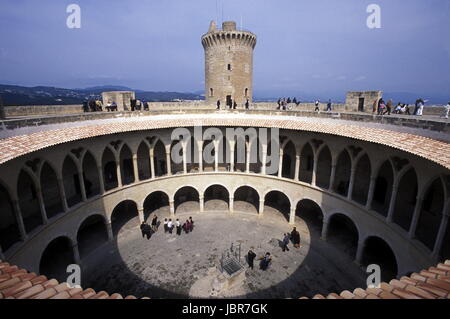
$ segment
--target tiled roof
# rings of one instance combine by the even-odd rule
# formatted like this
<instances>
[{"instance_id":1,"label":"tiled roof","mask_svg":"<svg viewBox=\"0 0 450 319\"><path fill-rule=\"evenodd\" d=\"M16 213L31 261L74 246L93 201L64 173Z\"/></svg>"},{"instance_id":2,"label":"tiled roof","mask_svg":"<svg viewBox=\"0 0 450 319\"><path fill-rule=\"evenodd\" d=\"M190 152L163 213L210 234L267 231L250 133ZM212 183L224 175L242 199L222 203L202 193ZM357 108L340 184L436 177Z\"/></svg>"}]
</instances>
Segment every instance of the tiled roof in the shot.
<instances>
[{"instance_id":1,"label":"tiled roof","mask_svg":"<svg viewBox=\"0 0 450 319\"><path fill-rule=\"evenodd\" d=\"M387 283L381 283L379 288L356 289L351 292L346 290L338 294L333 292L327 296L319 295L315 295L312 299L450 299L450 259L444 263L440 263L435 267L431 267L418 273L414 273L408 277L404 276L399 280L394 279ZM90 288L85 289L79 288L70 288L67 283L60 283L56 280L30 273L25 270L9 264L0 260L0 299L137 299L133 296L123 297L119 294L115 293L110 295L104 291L98 292ZM303 297L299 299L307 299L309 298Z\"/></svg>"},{"instance_id":2,"label":"tiled roof","mask_svg":"<svg viewBox=\"0 0 450 319\"><path fill-rule=\"evenodd\" d=\"M279 128L322 133L346 137L354 139L383 145L407 152L431 161L450 169L450 157L449 144L444 142L413 134L397 132L389 130L354 125L307 121L299 119L280 119L275 116L271 119L254 117L244 118L208 117L200 115L196 117L176 117L164 119L156 119L148 118L144 120L128 119L123 121L105 124L80 126L39 132L11 137L0 140L0 164L4 163L17 157L52 146L82 139L118 133L166 128L201 126L256 127Z\"/></svg>"}]
</instances>

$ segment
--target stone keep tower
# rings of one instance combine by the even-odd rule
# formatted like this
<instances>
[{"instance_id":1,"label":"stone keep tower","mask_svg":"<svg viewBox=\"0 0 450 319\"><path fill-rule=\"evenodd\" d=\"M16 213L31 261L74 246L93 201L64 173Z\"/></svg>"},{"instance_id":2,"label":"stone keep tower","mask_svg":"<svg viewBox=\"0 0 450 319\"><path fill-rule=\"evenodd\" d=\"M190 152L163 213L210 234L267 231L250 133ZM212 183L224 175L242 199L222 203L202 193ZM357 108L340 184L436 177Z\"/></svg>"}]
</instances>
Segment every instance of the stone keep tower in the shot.
<instances>
[{"instance_id":1,"label":"stone keep tower","mask_svg":"<svg viewBox=\"0 0 450 319\"><path fill-rule=\"evenodd\" d=\"M252 104L253 82L253 53L256 43L256 35L250 32L236 30L236 22L224 22L222 26L222 30L216 28L216 24L213 20L210 25L208 33L202 36L202 42L205 52L205 98L207 103L216 105L218 99L220 100L221 108L232 105L235 101L240 108L244 105L248 99Z\"/></svg>"}]
</instances>

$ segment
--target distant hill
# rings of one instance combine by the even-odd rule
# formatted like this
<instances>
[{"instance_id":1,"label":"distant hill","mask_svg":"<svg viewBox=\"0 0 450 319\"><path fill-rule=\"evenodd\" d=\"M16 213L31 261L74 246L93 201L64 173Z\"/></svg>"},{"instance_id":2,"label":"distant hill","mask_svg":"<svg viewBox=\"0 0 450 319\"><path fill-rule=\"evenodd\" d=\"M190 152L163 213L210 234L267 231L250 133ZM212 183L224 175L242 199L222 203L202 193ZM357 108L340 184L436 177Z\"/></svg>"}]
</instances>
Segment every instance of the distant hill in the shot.
<instances>
[{"instance_id":1,"label":"distant hill","mask_svg":"<svg viewBox=\"0 0 450 319\"><path fill-rule=\"evenodd\" d=\"M205 98L199 94L191 93L169 92L150 92L139 90L134 90L130 88L122 86L100 86L82 89L69 89L41 86L31 87L27 87L12 85L0 85L0 94L3 100L5 106L28 105L61 105L80 104L89 99L101 99L101 93L107 91L136 91L136 98L142 100L150 102L167 102L175 99L184 100L201 100Z\"/></svg>"}]
</instances>

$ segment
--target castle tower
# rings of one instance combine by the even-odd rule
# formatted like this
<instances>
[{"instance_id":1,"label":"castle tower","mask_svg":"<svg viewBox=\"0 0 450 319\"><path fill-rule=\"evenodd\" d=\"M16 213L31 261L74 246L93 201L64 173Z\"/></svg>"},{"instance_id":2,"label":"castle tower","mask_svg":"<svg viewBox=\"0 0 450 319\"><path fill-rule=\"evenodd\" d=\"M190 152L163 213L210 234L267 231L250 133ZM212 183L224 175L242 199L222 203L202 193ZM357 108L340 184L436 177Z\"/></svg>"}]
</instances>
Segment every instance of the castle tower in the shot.
<instances>
[{"instance_id":1,"label":"castle tower","mask_svg":"<svg viewBox=\"0 0 450 319\"><path fill-rule=\"evenodd\" d=\"M238 107L242 107L247 101L252 102L253 86L253 50L256 44L256 35L250 32L236 30L236 22L224 22L222 26L222 30L216 28L216 24L213 20L210 25L208 33L202 36L202 42L205 52L205 98L207 103L216 105L218 99L221 103L221 108L236 102Z\"/></svg>"}]
</instances>

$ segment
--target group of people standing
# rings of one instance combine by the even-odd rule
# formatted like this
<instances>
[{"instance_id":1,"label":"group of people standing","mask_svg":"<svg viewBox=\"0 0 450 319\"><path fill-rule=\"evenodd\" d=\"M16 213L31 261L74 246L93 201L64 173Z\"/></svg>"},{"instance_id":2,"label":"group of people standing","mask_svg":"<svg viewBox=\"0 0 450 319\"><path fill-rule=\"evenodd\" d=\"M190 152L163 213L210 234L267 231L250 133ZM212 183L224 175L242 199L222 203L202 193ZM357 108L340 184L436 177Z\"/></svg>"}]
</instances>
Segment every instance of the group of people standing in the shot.
<instances>
[{"instance_id":1,"label":"group of people standing","mask_svg":"<svg viewBox=\"0 0 450 319\"><path fill-rule=\"evenodd\" d=\"M395 108L393 106L393 102L390 98L387 103L381 98L374 101L373 106L373 113L377 112L377 115L389 115L392 113L397 114L413 115L422 116L425 104L426 101L420 98L416 100L414 110L412 114L411 114L409 104L401 103L399 102Z\"/></svg>"},{"instance_id":2,"label":"group of people standing","mask_svg":"<svg viewBox=\"0 0 450 319\"><path fill-rule=\"evenodd\" d=\"M174 229L176 230L176 233L179 237L184 229L186 234L193 231L194 225L194 220L190 216L182 226L180 222L177 218L174 223L171 218L164 220L164 232L172 234ZM147 239L150 239L152 235L157 231L161 223L158 219L157 215L154 215L151 222L151 225L147 224L144 220L140 226L143 237L147 237Z\"/></svg>"},{"instance_id":3,"label":"group of people standing","mask_svg":"<svg viewBox=\"0 0 450 319\"><path fill-rule=\"evenodd\" d=\"M238 103L234 100L227 103L227 108L230 109L237 109ZM250 108L250 104L249 99L246 99L246 102L244 104L245 109L249 109ZM221 101L219 100L218 99L216 104L217 108L215 109L220 110L221 108Z\"/></svg>"}]
</instances>

